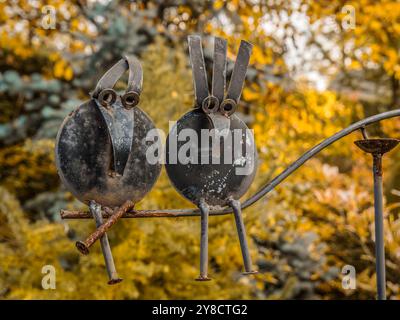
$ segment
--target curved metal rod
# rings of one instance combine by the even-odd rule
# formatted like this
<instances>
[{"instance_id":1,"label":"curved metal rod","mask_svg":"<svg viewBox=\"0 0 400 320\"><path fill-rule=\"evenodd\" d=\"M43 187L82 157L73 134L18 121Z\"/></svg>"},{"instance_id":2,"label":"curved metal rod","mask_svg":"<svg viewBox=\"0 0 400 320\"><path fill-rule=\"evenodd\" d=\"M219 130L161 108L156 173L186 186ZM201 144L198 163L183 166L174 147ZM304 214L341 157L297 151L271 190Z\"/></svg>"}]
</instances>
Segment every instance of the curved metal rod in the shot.
<instances>
[{"instance_id":1,"label":"curved metal rod","mask_svg":"<svg viewBox=\"0 0 400 320\"><path fill-rule=\"evenodd\" d=\"M306 162L327 147L344 137L364 127L383 120L400 116L400 109L396 109L378 114L364 119L354 123L348 127L338 132L315 146L306 152L299 158L272 180L263 186L262 186L260 190L242 203L242 210L252 205L271 191ZM162 217L177 217L200 216L200 211L197 209L167 209L163 210L132 210L126 213L122 218L139 218ZM89 212L61 210L61 215L62 219L90 219L91 217ZM225 208L210 210L210 215L223 215L232 213L232 209L227 207ZM112 210L107 210L103 212L103 217L107 218L112 214Z\"/></svg>"},{"instance_id":2,"label":"curved metal rod","mask_svg":"<svg viewBox=\"0 0 400 320\"><path fill-rule=\"evenodd\" d=\"M400 116L400 109L396 109L369 117L354 123L348 127L338 132L332 136L326 139L306 152L298 159L290 165L281 173L268 183L261 188L258 192L248 199L243 203L242 208L245 208L253 204L265 195L271 191L291 174L311 158L330 145L335 142L357 130L374 123L387 119L395 117Z\"/></svg>"}]
</instances>

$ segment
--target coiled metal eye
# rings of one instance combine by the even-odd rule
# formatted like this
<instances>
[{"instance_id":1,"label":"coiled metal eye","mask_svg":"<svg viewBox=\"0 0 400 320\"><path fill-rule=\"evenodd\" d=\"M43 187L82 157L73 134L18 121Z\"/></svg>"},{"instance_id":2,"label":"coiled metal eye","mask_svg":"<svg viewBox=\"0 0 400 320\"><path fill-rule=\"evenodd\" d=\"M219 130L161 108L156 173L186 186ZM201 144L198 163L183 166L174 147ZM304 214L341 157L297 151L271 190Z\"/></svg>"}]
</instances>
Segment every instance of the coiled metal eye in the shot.
<instances>
[{"instance_id":1,"label":"coiled metal eye","mask_svg":"<svg viewBox=\"0 0 400 320\"><path fill-rule=\"evenodd\" d=\"M207 114L211 113L215 113L218 110L219 106L219 101L217 97L210 95L205 99L204 99L202 103L202 107L203 111Z\"/></svg>"},{"instance_id":2,"label":"coiled metal eye","mask_svg":"<svg viewBox=\"0 0 400 320\"><path fill-rule=\"evenodd\" d=\"M123 104L125 108L129 110L130 109L134 108L139 103L140 99L140 97L138 93L134 91L130 91L121 96L122 105Z\"/></svg>"},{"instance_id":3,"label":"coiled metal eye","mask_svg":"<svg viewBox=\"0 0 400 320\"><path fill-rule=\"evenodd\" d=\"M233 114L236 111L237 107L237 102L232 99L226 99L221 103L220 108L221 113L225 115L225 116L229 116Z\"/></svg>"},{"instance_id":4,"label":"coiled metal eye","mask_svg":"<svg viewBox=\"0 0 400 320\"><path fill-rule=\"evenodd\" d=\"M101 91L97 98L99 102L102 106L106 108L116 102L117 96L116 92L112 89L105 89Z\"/></svg>"}]
</instances>

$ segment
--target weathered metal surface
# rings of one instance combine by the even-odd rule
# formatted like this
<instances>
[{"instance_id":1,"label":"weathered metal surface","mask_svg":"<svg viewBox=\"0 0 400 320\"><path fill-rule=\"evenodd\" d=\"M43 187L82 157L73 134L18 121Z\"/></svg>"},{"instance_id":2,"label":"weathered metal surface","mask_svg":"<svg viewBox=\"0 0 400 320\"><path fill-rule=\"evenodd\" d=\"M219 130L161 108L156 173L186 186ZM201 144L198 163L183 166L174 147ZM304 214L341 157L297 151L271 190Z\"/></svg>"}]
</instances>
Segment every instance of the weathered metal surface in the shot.
<instances>
[{"instance_id":1,"label":"weathered metal surface","mask_svg":"<svg viewBox=\"0 0 400 320\"><path fill-rule=\"evenodd\" d=\"M223 206L228 204L228 198L232 197L238 199L247 191L254 178L257 166L257 156L253 136L246 131L247 127L236 115L232 115L230 119L230 130L233 137L235 130L242 130L243 148L247 148L248 152L244 155L238 157L230 163L224 164L224 155L218 154L218 150L224 150L225 144L225 140L220 138L220 143L213 148L210 142L206 151L203 147L204 152L209 152L209 164L201 164L201 155L199 154L197 159L198 164L180 164L179 162L175 164L170 164L170 156L176 157L175 150L171 149L170 145L167 141L166 148L166 171L172 183L179 193L197 205L202 197L209 205L219 205ZM202 129L213 129L212 125L205 114L200 109L195 109L182 117L171 130L167 140L172 136L178 136L182 130L189 128L194 130L200 138ZM244 167L243 165L253 166L253 170L247 175L236 175L236 168ZM220 164L213 164L213 154L214 150L219 160ZM178 140L177 145L177 151L187 142ZM232 159L235 159L235 153L233 149L227 147ZM201 149L198 144L196 148Z\"/></svg>"},{"instance_id":2,"label":"weathered metal surface","mask_svg":"<svg viewBox=\"0 0 400 320\"><path fill-rule=\"evenodd\" d=\"M156 181L161 170L161 164L150 164L146 158L147 143L145 138L148 132L156 127L146 114L137 107L133 107L138 100L142 84L142 72L139 62L135 59L129 58L120 61L101 78L92 95L92 99L78 107L75 111L66 117L58 133L56 144L56 163L61 180L74 196L86 204L93 200L104 206L115 207L120 205L129 200L136 202L142 199ZM122 97L123 104L111 88L128 68L130 73L127 91Z\"/></svg>"},{"instance_id":3,"label":"weathered metal surface","mask_svg":"<svg viewBox=\"0 0 400 320\"><path fill-rule=\"evenodd\" d=\"M155 127L146 114L136 107L132 110L135 123L133 130L132 151L129 155L122 175L117 173L114 169L113 160L113 148L108 129L99 111L95 101L91 101L79 107L74 113L67 117L62 126L58 135L56 147L56 160L58 171L62 181L75 197L85 203L93 200L105 206L115 207L122 204L127 200L132 200L136 202L142 199L152 187L159 175L161 168L160 164L149 164L146 159L146 153L147 146L145 139L147 132Z\"/></svg>"},{"instance_id":4,"label":"weathered metal surface","mask_svg":"<svg viewBox=\"0 0 400 320\"><path fill-rule=\"evenodd\" d=\"M237 103L238 103L241 95L248 66L252 50L252 44L246 41L242 40L240 45L232 74L226 97L227 99L231 99Z\"/></svg>"},{"instance_id":5,"label":"weathered metal surface","mask_svg":"<svg viewBox=\"0 0 400 320\"><path fill-rule=\"evenodd\" d=\"M396 139L388 138L381 138L379 139L370 139L358 140L354 142L357 146L365 152L367 153L376 154L380 154L382 155L390 151L399 144L400 140Z\"/></svg>"},{"instance_id":6,"label":"weathered metal surface","mask_svg":"<svg viewBox=\"0 0 400 320\"><path fill-rule=\"evenodd\" d=\"M254 178L257 165L257 154L253 137L245 123L234 114L224 115L216 108L207 109L203 104L209 100L218 101L223 99L225 86L226 44L225 40L216 38L214 45L214 55L213 92L209 95L205 68L200 36L189 36L189 52L193 73L195 93L195 109L189 112L179 119L169 134L166 145L166 167L167 173L175 188L186 198L198 205L202 198L208 205L227 205L229 198L239 199L247 190ZM238 99L242 90L246 68L248 64L251 45L242 41L231 81L230 90L232 97ZM171 148L171 140L180 135L182 130L192 129L200 139L192 147L196 150L201 150L189 164L181 164L178 160L174 163L171 159L176 158L176 154L188 141L177 141L177 148ZM222 136L213 136L220 141L214 144L210 141L201 141L202 131L216 129ZM242 150L234 150L234 144L235 131L241 132L241 144ZM244 166L253 167L247 175L238 175L236 169ZM209 164L204 164L201 152L209 154L208 160ZM229 130L231 143L224 138L228 137L225 130ZM226 161L225 156L230 157L233 161Z\"/></svg>"}]
</instances>

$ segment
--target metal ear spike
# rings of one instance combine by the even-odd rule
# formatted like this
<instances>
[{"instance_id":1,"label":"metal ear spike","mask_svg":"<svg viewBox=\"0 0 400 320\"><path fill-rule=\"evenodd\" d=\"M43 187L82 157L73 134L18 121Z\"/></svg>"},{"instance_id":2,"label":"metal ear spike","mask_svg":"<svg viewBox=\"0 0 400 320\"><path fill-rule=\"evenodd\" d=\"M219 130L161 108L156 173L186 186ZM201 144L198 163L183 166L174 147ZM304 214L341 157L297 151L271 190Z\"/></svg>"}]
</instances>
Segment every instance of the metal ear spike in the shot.
<instances>
[{"instance_id":1,"label":"metal ear spike","mask_svg":"<svg viewBox=\"0 0 400 320\"><path fill-rule=\"evenodd\" d=\"M226 50L227 46L225 40L220 38L215 38L214 43L214 55L212 83L212 90L211 94L209 94L206 70L200 36L189 36L189 52L194 82L195 100L195 105L199 108L201 108L208 117L213 127L219 132L224 132L224 129L229 129L229 120L227 119L217 112L219 110L220 102L223 100L225 88L226 66Z\"/></svg>"},{"instance_id":2,"label":"metal ear spike","mask_svg":"<svg viewBox=\"0 0 400 320\"><path fill-rule=\"evenodd\" d=\"M138 105L140 100L140 95L142 90L143 82L143 74L141 66L139 61L135 57L129 56L125 56L125 60L126 60L129 66L130 70L134 71L129 73L128 86L125 94L121 96L122 103L126 109L130 109Z\"/></svg>"},{"instance_id":3,"label":"metal ear spike","mask_svg":"<svg viewBox=\"0 0 400 320\"><path fill-rule=\"evenodd\" d=\"M204 100L202 105L204 113L216 113L219 109L220 104L223 100L225 92L226 65L226 57L227 45L225 40L220 38L214 38L214 59L213 63L212 84L212 91L210 95Z\"/></svg>"},{"instance_id":4,"label":"metal ear spike","mask_svg":"<svg viewBox=\"0 0 400 320\"><path fill-rule=\"evenodd\" d=\"M203 102L208 96L208 84L205 65L202 47L201 42L201 37L193 35L188 37L189 51L190 59L192 70L194 86L195 108L201 108Z\"/></svg>"},{"instance_id":5,"label":"metal ear spike","mask_svg":"<svg viewBox=\"0 0 400 320\"><path fill-rule=\"evenodd\" d=\"M227 43L225 39L219 38L214 38L213 74L212 72L212 89L211 96L216 98L219 103L219 108L209 115L209 117L214 127L217 131L216 134L226 134L229 129L230 122L225 115L219 112L221 104L224 98L225 91L226 75L226 65Z\"/></svg>"},{"instance_id":6,"label":"metal ear spike","mask_svg":"<svg viewBox=\"0 0 400 320\"><path fill-rule=\"evenodd\" d=\"M225 93L226 77L226 69L227 41L224 39L216 37L214 40L214 51L213 62L212 85L212 95L216 97L220 103L223 101Z\"/></svg>"},{"instance_id":7,"label":"metal ear spike","mask_svg":"<svg viewBox=\"0 0 400 320\"><path fill-rule=\"evenodd\" d=\"M241 41L228 90L225 98L226 72L226 64L227 44L226 40L218 37L214 39L214 51L212 81L212 90L209 94L208 87L206 71L201 43L201 38L198 36L189 36L189 51L194 83L196 107L201 108L207 115L215 129L219 132L225 132L229 127L229 120L226 120L237 110L237 104L241 95L252 49L252 45L245 41Z\"/></svg>"},{"instance_id":8,"label":"metal ear spike","mask_svg":"<svg viewBox=\"0 0 400 320\"><path fill-rule=\"evenodd\" d=\"M230 82L226 95L226 99L230 99L237 104L240 98L242 92L249 63L253 45L246 41L242 40L240 45L235 63Z\"/></svg>"},{"instance_id":9,"label":"metal ear spike","mask_svg":"<svg viewBox=\"0 0 400 320\"><path fill-rule=\"evenodd\" d=\"M134 127L134 113L131 109L138 104L143 81L143 77L141 65L137 59L133 57L125 57L112 67L100 80L92 94L93 99L106 108L99 108L108 130L111 141L113 153L113 161L111 168L114 174L122 176L131 151L133 139ZM105 87L110 85L114 86L118 80L126 70L129 70L128 86L125 93L121 98L121 104L117 99L117 95L113 89L109 88L103 89Z\"/></svg>"}]
</instances>

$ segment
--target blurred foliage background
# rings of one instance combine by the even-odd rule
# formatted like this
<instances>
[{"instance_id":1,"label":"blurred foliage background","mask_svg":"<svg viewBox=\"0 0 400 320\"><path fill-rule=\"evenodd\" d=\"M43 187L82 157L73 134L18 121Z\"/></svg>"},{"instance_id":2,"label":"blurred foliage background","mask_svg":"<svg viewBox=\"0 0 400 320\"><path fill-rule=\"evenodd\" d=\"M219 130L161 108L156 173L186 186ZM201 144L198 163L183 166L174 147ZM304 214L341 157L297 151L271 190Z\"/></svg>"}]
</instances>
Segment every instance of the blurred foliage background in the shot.
<instances>
[{"instance_id":1,"label":"blurred foliage background","mask_svg":"<svg viewBox=\"0 0 400 320\"><path fill-rule=\"evenodd\" d=\"M356 133L338 142L310 161L265 198L244 212L252 256L260 273L253 277L241 276L242 260L232 216L212 217L210 221L210 273L215 280L205 283L192 281L198 274L199 244L199 222L197 218L175 219L133 219L121 221L108 232L117 267L125 281L116 286L107 286L103 259L98 243L89 256L80 256L73 243L94 229L94 221L60 221L59 209L85 208L61 186L54 164L54 139L64 117L86 99L103 73L124 54L136 54L144 66L144 88L140 107L149 114L160 128L167 130L169 120L175 120L192 107L193 93L186 41L187 34L197 33L203 35L207 65L211 63L213 36L226 37L229 44L229 58L234 59L240 40L244 38L255 45L239 112L241 117L254 129L260 160L257 177L250 193L277 174L309 148L352 122L369 115L400 107L400 2L392 0L323 1L301 0L288 1L276 0L208 1L188 0L148 1L1 0L0 8L0 298L5 299L250 299L375 299L375 280L371 159L352 144L362 135ZM400 154L395 151L385 158L385 231L388 298L400 299L400 235L399 200ZM154 189L139 205L142 209L179 208L191 206L171 187L164 172ZM370 136L399 137L400 120L391 119L369 128ZM353 265L357 272L357 290L343 290L341 269L345 264ZM56 268L57 290L43 290L41 268L49 263Z\"/></svg>"}]
</instances>

